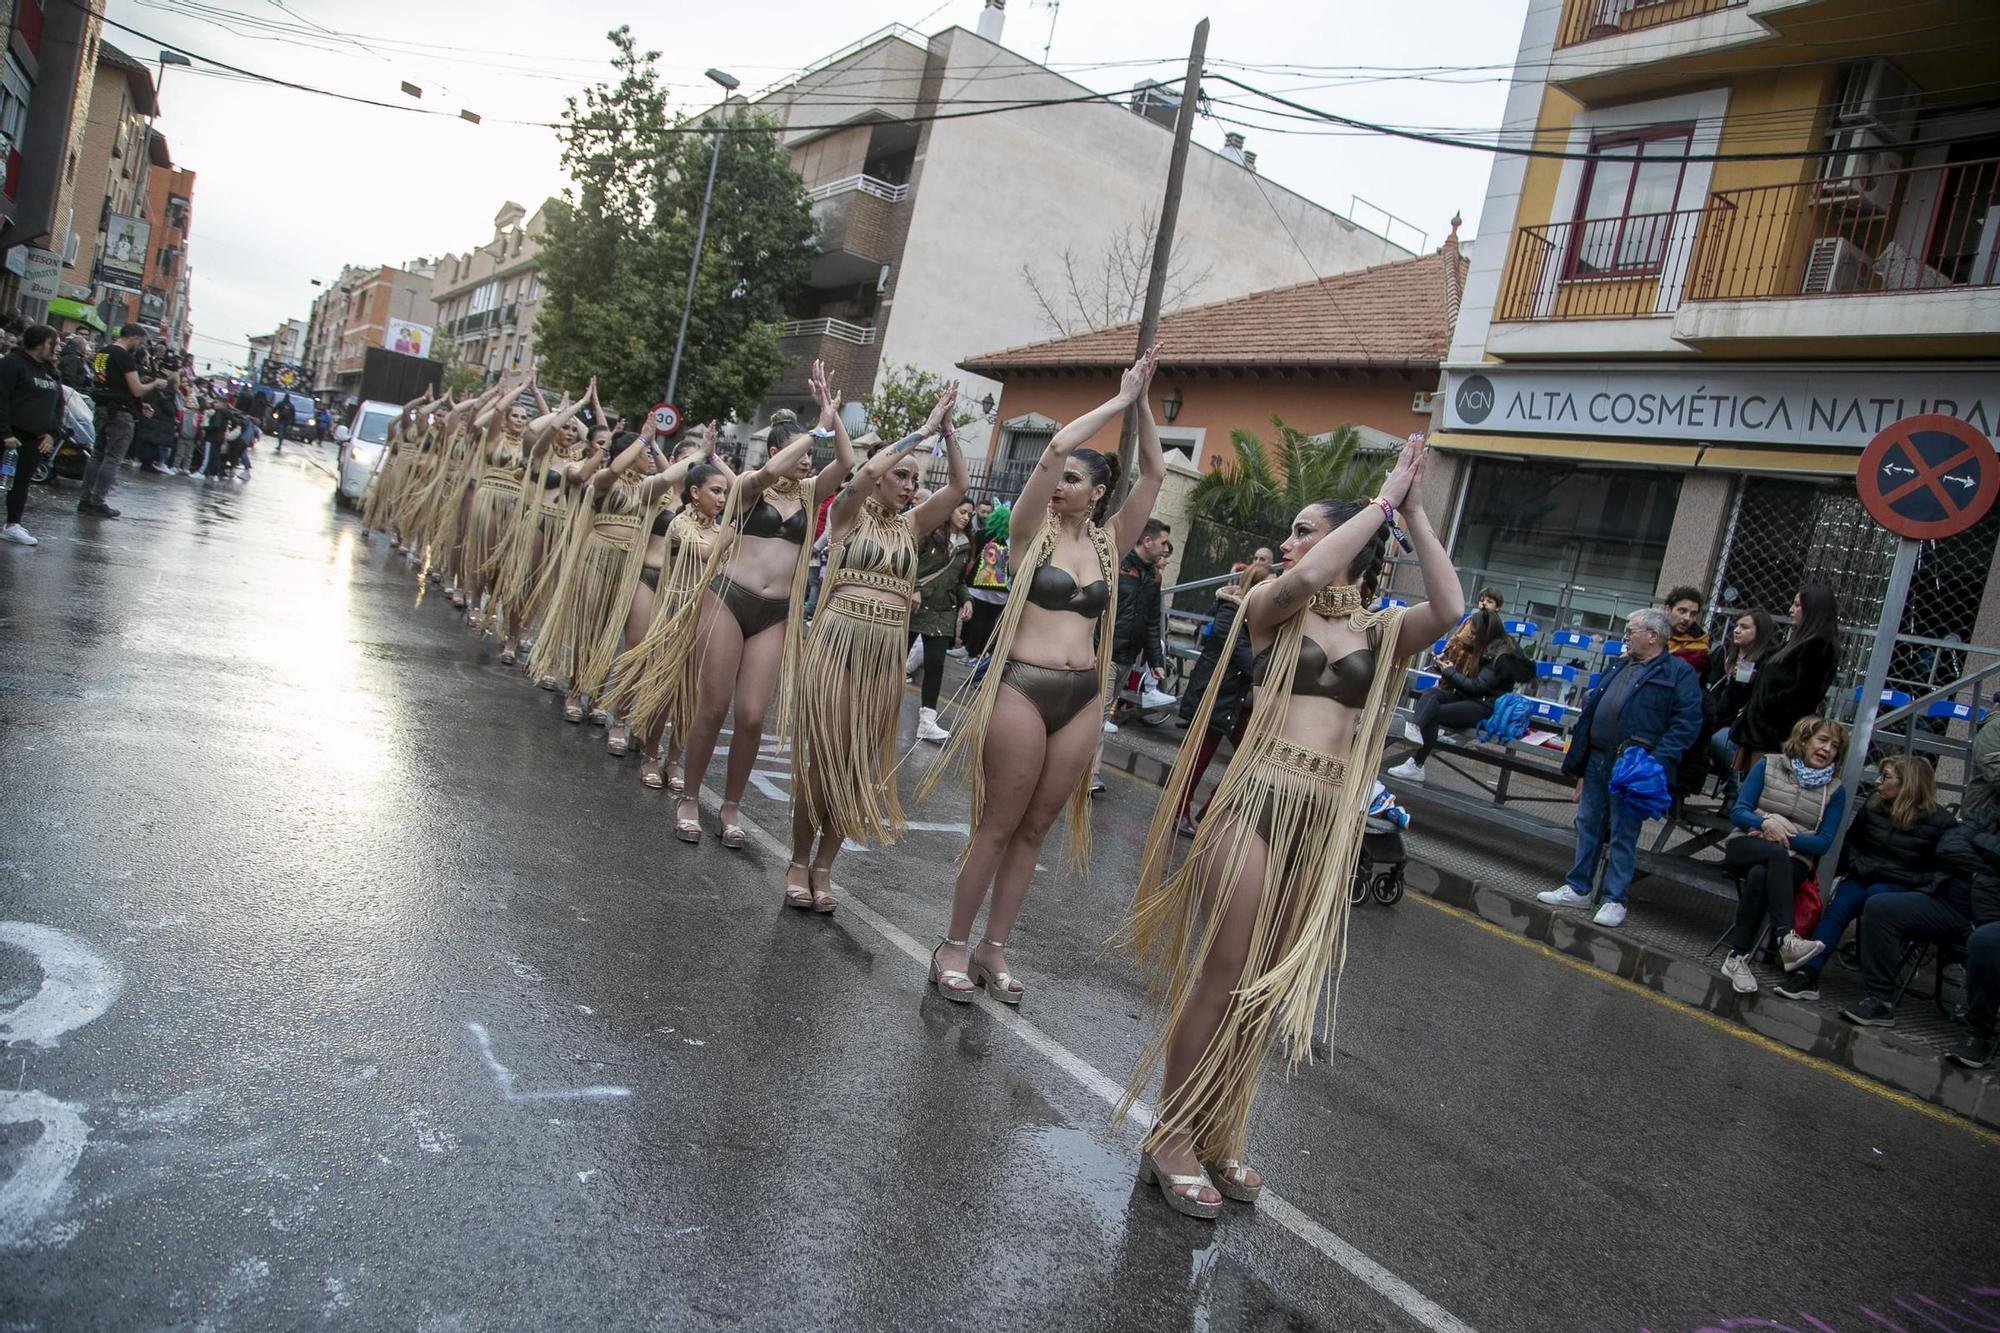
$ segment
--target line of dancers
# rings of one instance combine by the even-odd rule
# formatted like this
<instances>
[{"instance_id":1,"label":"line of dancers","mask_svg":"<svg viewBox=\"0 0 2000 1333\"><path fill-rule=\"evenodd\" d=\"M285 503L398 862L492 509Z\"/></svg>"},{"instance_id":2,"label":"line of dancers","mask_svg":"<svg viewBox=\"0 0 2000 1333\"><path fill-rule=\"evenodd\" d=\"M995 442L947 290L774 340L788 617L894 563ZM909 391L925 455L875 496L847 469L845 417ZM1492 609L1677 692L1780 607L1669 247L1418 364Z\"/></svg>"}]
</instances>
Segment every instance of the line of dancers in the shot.
<instances>
[{"instance_id":1,"label":"line of dancers","mask_svg":"<svg viewBox=\"0 0 2000 1333\"><path fill-rule=\"evenodd\" d=\"M952 423L958 389L948 386L919 430L859 457L823 363L809 377L819 416L809 429L787 412L772 419L763 461L737 475L719 457L713 423L673 448L652 427L614 434L594 383L551 406L528 375L503 379L476 400L444 396L406 404L364 506L364 524L428 567L475 627L501 637L501 661L566 694L566 721L603 721L613 753L642 752L641 780L675 795L674 834L692 844L705 837L698 800L725 719L733 723L715 834L732 851L747 843L739 806L767 731L793 751L791 851L781 901L799 912L834 912L833 867L845 838L883 846L906 831L898 789L898 735L920 555L953 532L969 478ZM1122 940L1152 973L1153 1030L1117 1112L1122 1118L1164 1070L1139 1172L1178 1213L1214 1219L1228 1200L1254 1204L1263 1180L1245 1161L1250 1109L1273 1040L1293 1066L1309 1052L1315 1008L1330 1010L1346 945L1348 894L1372 779L1408 661L1463 615L1461 584L1421 504L1425 448L1412 442L1371 500L1322 500L1300 511L1282 548L1283 570L1252 591L1228 632L1256 653L1251 721L1185 854L1178 854L1174 815L1196 778L1197 744L1184 744L1149 828ZM1116 395L1055 433L1009 515L1009 597L988 644L989 666L917 789L919 800L947 781L969 784L971 834L957 864L948 930L931 955L928 984L946 1001L1021 1004L1026 990L1005 953L1047 835L1063 819L1070 867L1089 868L1090 775L1101 739L1119 561L1150 519L1166 470L1149 399L1158 346L1124 372ZM1390 534L1417 556L1427 600L1407 609L1376 605ZM1118 454L1089 444L1131 414L1136 422L1136 475L1120 504ZM804 615L815 518L825 499L828 553L814 616ZM948 461L946 483L918 502L919 450L928 443ZM1187 736L1202 737L1216 691L1212 683ZM814 444L830 445L831 461L814 471Z\"/></svg>"}]
</instances>

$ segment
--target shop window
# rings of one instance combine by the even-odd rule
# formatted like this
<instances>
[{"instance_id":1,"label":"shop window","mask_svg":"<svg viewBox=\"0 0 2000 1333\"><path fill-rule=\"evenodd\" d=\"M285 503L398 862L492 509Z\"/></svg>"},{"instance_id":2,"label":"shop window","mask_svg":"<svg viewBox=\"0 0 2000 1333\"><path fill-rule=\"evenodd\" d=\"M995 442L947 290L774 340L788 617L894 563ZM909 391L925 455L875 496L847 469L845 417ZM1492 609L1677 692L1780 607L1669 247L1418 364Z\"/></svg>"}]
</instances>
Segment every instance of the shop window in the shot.
<instances>
[{"instance_id":1,"label":"shop window","mask_svg":"<svg viewBox=\"0 0 2000 1333\"><path fill-rule=\"evenodd\" d=\"M1579 197L1570 272L1572 278L1648 276L1659 272L1668 247L1692 136L1691 125L1650 127L1592 140L1591 151L1599 157L1587 165Z\"/></svg>"},{"instance_id":2,"label":"shop window","mask_svg":"<svg viewBox=\"0 0 2000 1333\"><path fill-rule=\"evenodd\" d=\"M1476 584L1492 583L1510 592L1509 609L1549 626L1600 631L1614 629L1628 610L1648 602L1656 590L1679 497L1679 475L1643 470L1581 467L1565 463L1518 462L1480 459L1473 463L1454 545L1454 558L1462 574Z\"/></svg>"}]
</instances>

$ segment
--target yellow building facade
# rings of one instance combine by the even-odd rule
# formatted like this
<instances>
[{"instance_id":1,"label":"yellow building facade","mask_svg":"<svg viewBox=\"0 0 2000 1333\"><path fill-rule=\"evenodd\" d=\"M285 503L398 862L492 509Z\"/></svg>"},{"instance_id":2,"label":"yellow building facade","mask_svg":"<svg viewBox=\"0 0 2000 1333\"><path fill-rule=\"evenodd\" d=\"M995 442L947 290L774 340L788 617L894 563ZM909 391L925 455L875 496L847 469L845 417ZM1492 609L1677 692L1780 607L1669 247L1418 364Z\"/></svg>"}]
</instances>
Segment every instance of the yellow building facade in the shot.
<instances>
[{"instance_id":1,"label":"yellow building facade","mask_svg":"<svg viewBox=\"0 0 2000 1333\"><path fill-rule=\"evenodd\" d=\"M1507 107L1503 154L1496 157L1435 420L1441 465L1430 492L1468 577L1507 590L1511 609L1544 628L1602 631L1673 585L1701 587L1718 617L1739 607L1785 615L1798 584L1818 580L1836 588L1857 668L1879 614L1894 543L1860 512L1852 480L1859 453L1882 427L1911 413L1940 412L2000 437L2000 82L2000 11L1980 0L1531 0ZM2000 580L1991 578L2000 515L1926 550L1902 630L1912 641L1897 663L1898 680L1919 684L1964 665L1949 644L2000 643Z\"/></svg>"}]
</instances>

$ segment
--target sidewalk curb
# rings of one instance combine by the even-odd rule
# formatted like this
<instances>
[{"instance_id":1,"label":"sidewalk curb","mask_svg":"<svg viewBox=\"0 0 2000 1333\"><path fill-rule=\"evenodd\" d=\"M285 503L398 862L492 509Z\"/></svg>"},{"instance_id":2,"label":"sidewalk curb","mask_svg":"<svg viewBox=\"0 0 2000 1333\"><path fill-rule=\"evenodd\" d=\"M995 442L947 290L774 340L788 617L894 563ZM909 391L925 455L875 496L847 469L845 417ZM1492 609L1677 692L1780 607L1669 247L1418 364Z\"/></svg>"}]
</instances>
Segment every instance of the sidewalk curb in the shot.
<instances>
[{"instance_id":1,"label":"sidewalk curb","mask_svg":"<svg viewBox=\"0 0 2000 1333\"><path fill-rule=\"evenodd\" d=\"M1717 969L1651 947L1578 916L1524 901L1454 873L1414 860L1407 881L1410 888L1489 923L1793 1049L1905 1093L1991 1129L2000 1130L2000 1074L1961 1069L1936 1052L1901 1040L1892 1030L1862 1028L1768 994L1739 997ZM1164 787L1170 767L1155 757L1107 739L1103 749L1103 764Z\"/></svg>"}]
</instances>

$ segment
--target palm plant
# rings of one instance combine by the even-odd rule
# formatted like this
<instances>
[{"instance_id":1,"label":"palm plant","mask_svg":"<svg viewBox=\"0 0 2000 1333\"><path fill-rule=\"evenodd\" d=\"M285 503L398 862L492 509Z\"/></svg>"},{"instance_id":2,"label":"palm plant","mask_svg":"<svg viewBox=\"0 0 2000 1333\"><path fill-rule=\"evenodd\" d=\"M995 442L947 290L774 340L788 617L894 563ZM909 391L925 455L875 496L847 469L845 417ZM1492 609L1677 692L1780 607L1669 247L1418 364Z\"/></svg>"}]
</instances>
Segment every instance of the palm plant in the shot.
<instances>
[{"instance_id":1,"label":"palm plant","mask_svg":"<svg viewBox=\"0 0 2000 1333\"><path fill-rule=\"evenodd\" d=\"M1286 532L1295 513L1317 499L1361 499L1373 494L1385 475L1390 461L1361 451L1361 435L1347 424L1321 436L1310 436L1289 426L1274 414L1271 420L1278 434L1275 446L1268 449L1255 431L1238 427L1231 434L1232 458L1200 478L1189 499L1191 516L1271 537Z\"/></svg>"}]
</instances>

